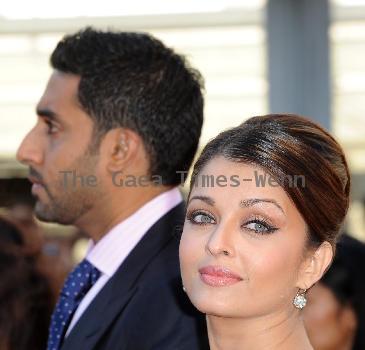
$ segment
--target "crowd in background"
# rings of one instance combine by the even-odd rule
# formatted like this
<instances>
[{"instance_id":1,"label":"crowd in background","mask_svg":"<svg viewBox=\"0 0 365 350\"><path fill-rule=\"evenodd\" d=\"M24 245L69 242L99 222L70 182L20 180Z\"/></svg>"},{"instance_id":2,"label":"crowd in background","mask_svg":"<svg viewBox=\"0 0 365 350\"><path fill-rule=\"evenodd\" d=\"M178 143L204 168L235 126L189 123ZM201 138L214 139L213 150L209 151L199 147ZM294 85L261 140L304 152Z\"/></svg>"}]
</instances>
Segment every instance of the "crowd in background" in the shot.
<instances>
[{"instance_id":1,"label":"crowd in background","mask_svg":"<svg viewBox=\"0 0 365 350\"><path fill-rule=\"evenodd\" d=\"M45 349L47 340L49 323L52 312L65 278L74 265L72 253L72 248L79 235L74 235L70 237L62 238L45 235L33 216L32 208L25 204L17 204L4 212L0 217L0 346L0 350L34 350Z\"/></svg>"}]
</instances>

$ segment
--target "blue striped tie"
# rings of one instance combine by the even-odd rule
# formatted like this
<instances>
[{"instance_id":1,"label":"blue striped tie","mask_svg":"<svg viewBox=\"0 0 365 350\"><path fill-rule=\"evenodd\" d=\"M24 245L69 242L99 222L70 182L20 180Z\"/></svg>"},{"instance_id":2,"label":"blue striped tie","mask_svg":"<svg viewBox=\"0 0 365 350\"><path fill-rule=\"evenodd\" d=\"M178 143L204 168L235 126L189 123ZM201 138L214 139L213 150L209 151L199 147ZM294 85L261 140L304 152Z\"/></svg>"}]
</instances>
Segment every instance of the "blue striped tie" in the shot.
<instances>
[{"instance_id":1,"label":"blue striped tie","mask_svg":"<svg viewBox=\"0 0 365 350\"><path fill-rule=\"evenodd\" d=\"M84 259L69 275L66 280L62 290L57 304L52 316L48 340L47 350L59 350L61 346L63 338L69 325L75 311L83 298L100 276L100 271L91 264L91 263Z\"/></svg>"}]
</instances>

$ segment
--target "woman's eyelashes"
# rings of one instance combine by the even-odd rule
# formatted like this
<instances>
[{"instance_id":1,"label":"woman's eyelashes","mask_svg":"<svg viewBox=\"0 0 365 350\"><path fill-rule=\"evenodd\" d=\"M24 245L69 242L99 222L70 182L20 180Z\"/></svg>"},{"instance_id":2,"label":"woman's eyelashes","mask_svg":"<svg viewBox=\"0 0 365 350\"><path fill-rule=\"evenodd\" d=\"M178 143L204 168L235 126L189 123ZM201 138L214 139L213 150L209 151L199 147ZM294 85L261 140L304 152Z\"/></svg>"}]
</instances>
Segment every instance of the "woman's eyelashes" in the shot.
<instances>
[{"instance_id":1,"label":"woman's eyelashes","mask_svg":"<svg viewBox=\"0 0 365 350\"><path fill-rule=\"evenodd\" d=\"M261 218L255 218L245 222L242 226L243 228L256 233L261 234L269 234L274 232L278 230L278 228L270 224L265 220Z\"/></svg>"},{"instance_id":2,"label":"woman's eyelashes","mask_svg":"<svg viewBox=\"0 0 365 350\"><path fill-rule=\"evenodd\" d=\"M278 228L271 224L266 220L260 217L254 217L244 222L241 226L242 229L259 234L263 235L272 233L278 230ZM191 224L196 225L202 225L200 226L207 225L216 224L217 222L212 214L208 212L201 210L193 210L188 212L186 218Z\"/></svg>"},{"instance_id":3,"label":"woman's eyelashes","mask_svg":"<svg viewBox=\"0 0 365 350\"><path fill-rule=\"evenodd\" d=\"M197 211L191 211L187 213L187 220L191 222L192 224L203 225L211 224L215 224L216 222L213 215L204 211L200 210L195 210Z\"/></svg>"}]
</instances>

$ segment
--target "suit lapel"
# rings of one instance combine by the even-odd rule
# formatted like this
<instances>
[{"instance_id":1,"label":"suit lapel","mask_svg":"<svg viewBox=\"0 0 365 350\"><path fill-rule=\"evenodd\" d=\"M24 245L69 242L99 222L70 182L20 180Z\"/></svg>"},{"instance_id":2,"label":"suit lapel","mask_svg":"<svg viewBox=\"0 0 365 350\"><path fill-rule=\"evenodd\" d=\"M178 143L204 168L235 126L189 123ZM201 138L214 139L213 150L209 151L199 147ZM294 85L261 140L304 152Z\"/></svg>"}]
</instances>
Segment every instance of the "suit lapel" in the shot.
<instances>
[{"instance_id":1,"label":"suit lapel","mask_svg":"<svg viewBox=\"0 0 365 350\"><path fill-rule=\"evenodd\" d=\"M85 311L64 342L62 350L83 348L92 349L110 325L129 303L138 288L138 280L150 262L172 239L179 239L180 229L183 223L184 209L184 204L181 203L170 211L154 224L122 264L114 275L103 288Z\"/></svg>"}]
</instances>

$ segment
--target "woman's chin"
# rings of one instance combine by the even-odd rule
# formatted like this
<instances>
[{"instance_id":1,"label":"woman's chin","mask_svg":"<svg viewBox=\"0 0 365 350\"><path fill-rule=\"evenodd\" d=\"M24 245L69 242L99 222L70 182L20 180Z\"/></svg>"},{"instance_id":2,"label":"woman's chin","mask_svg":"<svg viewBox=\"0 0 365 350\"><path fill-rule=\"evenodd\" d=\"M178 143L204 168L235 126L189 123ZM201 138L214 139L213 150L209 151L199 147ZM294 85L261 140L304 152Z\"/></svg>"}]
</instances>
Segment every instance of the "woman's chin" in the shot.
<instances>
[{"instance_id":1,"label":"woman's chin","mask_svg":"<svg viewBox=\"0 0 365 350\"><path fill-rule=\"evenodd\" d=\"M238 317L237 312L238 311L236 308L232 307L232 304L228 302L228 303L223 302L220 300L213 300L213 298L209 298L209 300L206 298L202 299L198 299L192 300L193 305L201 312L209 316L226 317L230 318L233 317Z\"/></svg>"}]
</instances>

